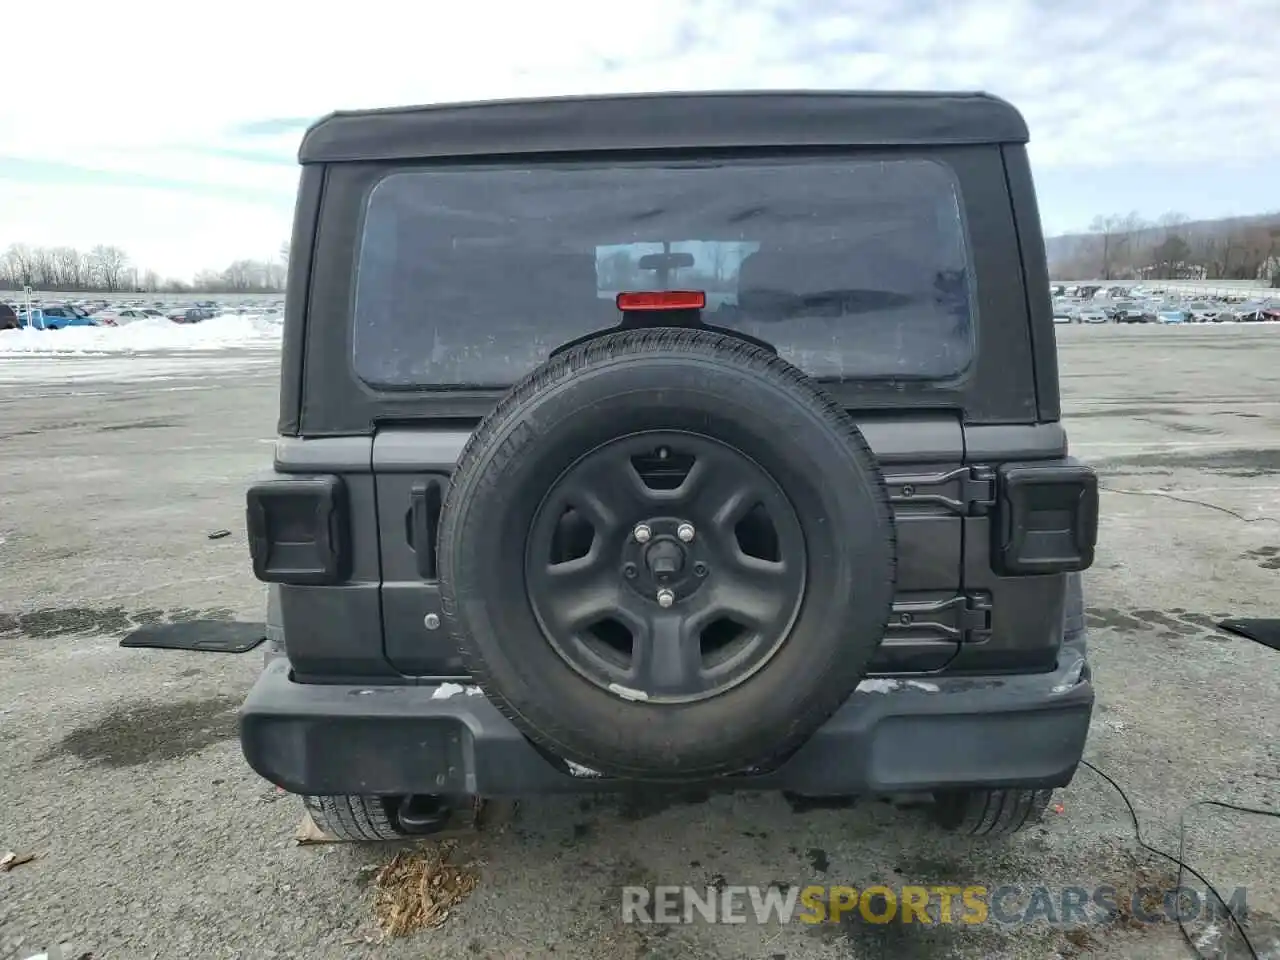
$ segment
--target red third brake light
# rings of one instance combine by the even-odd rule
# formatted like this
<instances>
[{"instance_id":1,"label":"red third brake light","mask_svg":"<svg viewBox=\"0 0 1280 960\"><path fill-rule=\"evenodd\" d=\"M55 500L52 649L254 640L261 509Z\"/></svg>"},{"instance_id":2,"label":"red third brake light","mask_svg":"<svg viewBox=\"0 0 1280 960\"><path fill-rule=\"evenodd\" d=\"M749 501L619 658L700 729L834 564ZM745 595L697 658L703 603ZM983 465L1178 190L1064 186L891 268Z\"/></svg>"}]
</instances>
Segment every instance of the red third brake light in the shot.
<instances>
[{"instance_id":1,"label":"red third brake light","mask_svg":"<svg viewBox=\"0 0 1280 960\"><path fill-rule=\"evenodd\" d=\"M617 309L624 312L641 311L702 310L706 307L706 294L702 291L659 291L657 292L622 292L616 296Z\"/></svg>"}]
</instances>

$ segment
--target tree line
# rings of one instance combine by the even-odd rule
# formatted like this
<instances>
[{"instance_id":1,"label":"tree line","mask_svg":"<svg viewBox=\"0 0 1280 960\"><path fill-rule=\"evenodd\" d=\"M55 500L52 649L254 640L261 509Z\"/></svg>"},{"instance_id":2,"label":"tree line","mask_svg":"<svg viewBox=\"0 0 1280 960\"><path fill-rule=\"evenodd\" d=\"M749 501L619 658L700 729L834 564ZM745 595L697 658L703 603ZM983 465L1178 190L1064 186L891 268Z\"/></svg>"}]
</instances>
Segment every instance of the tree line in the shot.
<instances>
[{"instance_id":1,"label":"tree line","mask_svg":"<svg viewBox=\"0 0 1280 960\"><path fill-rule=\"evenodd\" d=\"M115 245L98 245L85 252L69 246L45 247L14 242L0 256L0 290L20 291L26 286L42 292L149 293L278 293L284 289L289 253L288 243L282 244L276 260L241 259L223 269L200 271L190 281L160 276L156 271L136 266L126 251Z\"/></svg>"},{"instance_id":2,"label":"tree line","mask_svg":"<svg viewBox=\"0 0 1280 960\"><path fill-rule=\"evenodd\" d=\"M1095 216L1087 233L1051 238L1045 242L1054 279L1151 280L1209 280L1262 281L1280 289L1280 213L1214 220L1192 221L1181 213L1169 212L1151 222L1134 213Z\"/></svg>"}]
</instances>

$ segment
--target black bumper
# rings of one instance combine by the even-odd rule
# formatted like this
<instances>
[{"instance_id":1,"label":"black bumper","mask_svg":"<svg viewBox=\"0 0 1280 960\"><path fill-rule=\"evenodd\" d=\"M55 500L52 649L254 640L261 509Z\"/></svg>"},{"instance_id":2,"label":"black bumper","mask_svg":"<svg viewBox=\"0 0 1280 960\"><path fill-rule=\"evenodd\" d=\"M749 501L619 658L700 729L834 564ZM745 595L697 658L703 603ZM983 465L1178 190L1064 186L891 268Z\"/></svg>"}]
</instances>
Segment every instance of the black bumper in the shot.
<instances>
[{"instance_id":1,"label":"black bumper","mask_svg":"<svg viewBox=\"0 0 1280 960\"><path fill-rule=\"evenodd\" d=\"M865 681L845 705L792 756L769 772L738 775L715 781L721 789L760 790L783 789L811 796L918 792L981 787L1057 787L1069 783L1082 756L1095 698L1086 662L1072 647L1066 647L1057 671L1045 674L1000 677ZM475 688L452 684L409 686L342 686L293 683L287 660L280 658L267 665L241 709L241 745L250 766L267 780L295 793L317 795L383 795L428 794L510 796L617 790L619 782L567 764L538 750Z\"/></svg>"}]
</instances>

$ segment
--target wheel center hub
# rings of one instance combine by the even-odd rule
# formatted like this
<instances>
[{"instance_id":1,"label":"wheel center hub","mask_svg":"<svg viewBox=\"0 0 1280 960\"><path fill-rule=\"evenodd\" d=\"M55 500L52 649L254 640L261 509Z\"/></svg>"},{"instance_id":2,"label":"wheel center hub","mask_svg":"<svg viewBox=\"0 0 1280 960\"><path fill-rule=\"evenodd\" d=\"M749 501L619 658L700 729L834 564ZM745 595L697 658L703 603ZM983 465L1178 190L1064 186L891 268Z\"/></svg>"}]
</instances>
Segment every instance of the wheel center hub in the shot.
<instances>
[{"instance_id":1,"label":"wheel center hub","mask_svg":"<svg viewBox=\"0 0 1280 960\"><path fill-rule=\"evenodd\" d=\"M649 545L644 554L644 559L647 569L659 581L678 575L684 568L686 561L685 549L677 542L667 539L663 539Z\"/></svg>"},{"instance_id":2,"label":"wheel center hub","mask_svg":"<svg viewBox=\"0 0 1280 960\"><path fill-rule=\"evenodd\" d=\"M711 572L711 545L698 536L687 520L675 517L652 517L636 525L634 530L642 533L628 536L622 548L621 565L624 581L629 588L648 600L665 607L687 599L709 579Z\"/></svg>"}]
</instances>

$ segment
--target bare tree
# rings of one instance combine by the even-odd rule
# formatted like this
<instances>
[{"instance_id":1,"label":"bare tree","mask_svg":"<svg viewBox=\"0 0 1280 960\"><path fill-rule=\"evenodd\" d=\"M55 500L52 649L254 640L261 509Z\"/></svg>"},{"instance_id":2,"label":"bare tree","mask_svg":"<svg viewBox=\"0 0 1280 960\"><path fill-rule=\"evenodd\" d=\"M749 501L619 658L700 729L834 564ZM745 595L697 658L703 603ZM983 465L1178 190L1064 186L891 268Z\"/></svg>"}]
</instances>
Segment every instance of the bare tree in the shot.
<instances>
[{"instance_id":1,"label":"bare tree","mask_svg":"<svg viewBox=\"0 0 1280 960\"><path fill-rule=\"evenodd\" d=\"M1280 212L1252 216L1193 222L1181 213L1169 212L1147 224L1136 212L1125 215L1100 215L1094 218L1087 234L1049 239L1053 274L1059 280L1101 278L1105 281L1129 277L1168 279L1226 279L1270 282L1280 286Z\"/></svg>"},{"instance_id":2,"label":"bare tree","mask_svg":"<svg viewBox=\"0 0 1280 960\"><path fill-rule=\"evenodd\" d=\"M124 272L129 262L128 255L119 247L104 245L99 245L94 247L90 254L90 258L98 278L107 292L114 292L119 291Z\"/></svg>"},{"instance_id":3,"label":"bare tree","mask_svg":"<svg viewBox=\"0 0 1280 960\"><path fill-rule=\"evenodd\" d=\"M1170 234L1152 253L1152 262L1147 269L1154 279L1182 279L1187 271L1186 267L1190 257L1190 249L1185 240L1175 234Z\"/></svg>"},{"instance_id":4,"label":"bare tree","mask_svg":"<svg viewBox=\"0 0 1280 960\"><path fill-rule=\"evenodd\" d=\"M79 251L69 247L57 247L53 252L54 259L58 266L61 282L65 289L78 291L85 288L87 277L85 259Z\"/></svg>"},{"instance_id":5,"label":"bare tree","mask_svg":"<svg viewBox=\"0 0 1280 960\"><path fill-rule=\"evenodd\" d=\"M192 287L197 290L208 291L215 290L223 284L223 276L216 271L208 270L203 270L196 274Z\"/></svg>"},{"instance_id":6,"label":"bare tree","mask_svg":"<svg viewBox=\"0 0 1280 960\"><path fill-rule=\"evenodd\" d=\"M33 286L42 289L56 289L58 285L57 272L53 256L48 249L37 247L31 251L31 272L33 279Z\"/></svg>"},{"instance_id":7,"label":"bare tree","mask_svg":"<svg viewBox=\"0 0 1280 960\"><path fill-rule=\"evenodd\" d=\"M289 243L281 244L277 258L237 260L222 270L202 270L191 280L162 277L156 271L133 265L127 252L117 246L99 245L86 254L66 246L43 248L15 242L0 254L0 290L20 291L27 285L39 292L116 293L125 291L142 292L189 293L196 290L209 293L278 293L285 289ZM624 274L631 268L624 253L620 264Z\"/></svg>"},{"instance_id":8,"label":"bare tree","mask_svg":"<svg viewBox=\"0 0 1280 960\"><path fill-rule=\"evenodd\" d=\"M1189 218L1185 214L1174 211L1170 211L1161 215L1156 221L1157 225L1162 228L1166 237L1172 234L1176 234L1179 228L1186 224Z\"/></svg>"},{"instance_id":9,"label":"bare tree","mask_svg":"<svg viewBox=\"0 0 1280 960\"><path fill-rule=\"evenodd\" d=\"M31 285L33 281L32 258L31 248L25 244L15 243L9 247L5 254L6 272L10 278L10 285L17 289L27 285Z\"/></svg>"},{"instance_id":10,"label":"bare tree","mask_svg":"<svg viewBox=\"0 0 1280 960\"><path fill-rule=\"evenodd\" d=\"M1100 243L1100 267L1101 279L1106 280L1112 279L1112 275L1116 246L1121 227L1121 218L1116 215L1097 215L1090 224L1089 231L1098 236Z\"/></svg>"}]
</instances>

